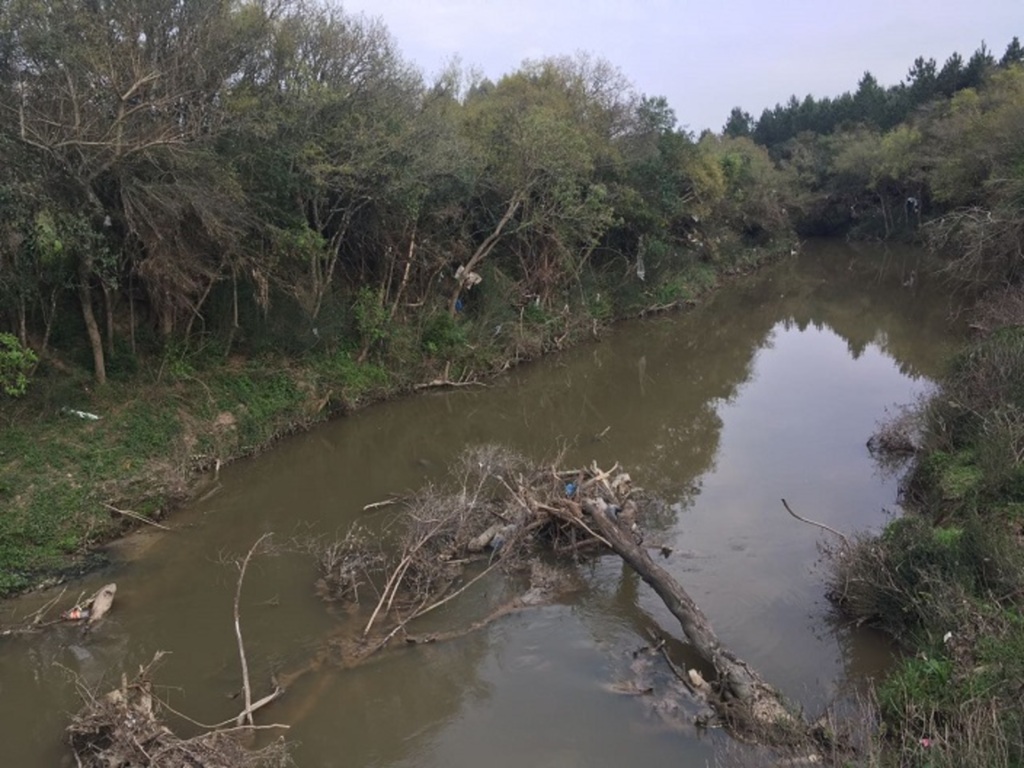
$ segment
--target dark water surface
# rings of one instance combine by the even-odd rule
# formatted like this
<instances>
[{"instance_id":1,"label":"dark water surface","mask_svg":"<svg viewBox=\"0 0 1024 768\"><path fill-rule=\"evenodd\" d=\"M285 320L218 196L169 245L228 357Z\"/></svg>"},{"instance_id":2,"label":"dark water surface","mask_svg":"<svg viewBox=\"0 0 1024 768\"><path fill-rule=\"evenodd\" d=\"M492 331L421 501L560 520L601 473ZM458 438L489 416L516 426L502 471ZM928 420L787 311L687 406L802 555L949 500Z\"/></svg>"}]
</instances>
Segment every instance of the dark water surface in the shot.
<instances>
[{"instance_id":1,"label":"dark water surface","mask_svg":"<svg viewBox=\"0 0 1024 768\"><path fill-rule=\"evenodd\" d=\"M666 565L707 613L722 640L812 713L828 702L845 683L884 671L891 651L882 637L842 625L829 609L816 560L820 531L790 519L778 501L785 496L796 511L842 530L878 529L896 504L896 479L878 470L864 444L888 411L926 392L955 341L948 322L951 306L939 289L909 275L920 268L920 251L809 243L802 255L728 287L694 311L624 324L602 341L516 370L487 389L435 392L369 409L284 442L266 455L225 468L219 492L172 517L173 534L144 533L120 548L122 563L69 589L69 597L115 579L119 586L114 612L92 635L65 627L34 637L0 640L0 765L48 768L67 760L60 738L68 713L78 708L71 672L104 689L163 649L171 652L155 676L170 704L202 722L219 722L238 713L240 678L231 614L237 559L262 532L273 531L278 540L343 531L355 519L384 521L396 511L361 512L363 505L444 478L445 468L465 446L498 441L540 460L564 448L566 464L620 462L640 485L668 499L673 511L648 536L675 548ZM300 766L593 766L706 764L724 737L698 734L687 723L693 712L660 695L674 686L662 662L639 670L656 685L651 696L624 696L611 689L639 673L633 655L654 628L679 637L678 627L659 600L612 556L584 566L572 599L508 617L483 631L449 643L409 648L356 670L339 669L324 650L328 637L347 621L314 596L315 567L309 557L293 554L257 559L247 577L241 616L256 697L266 692L270 674L311 667L260 719L288 724ZM430 618L438 628L465 624L486 595L471 596ZM45 598L37 595L5 606L4 621L29 611ZM683 664L687 649L677 643L671 650Z\"/></svg>"}]
</instances>

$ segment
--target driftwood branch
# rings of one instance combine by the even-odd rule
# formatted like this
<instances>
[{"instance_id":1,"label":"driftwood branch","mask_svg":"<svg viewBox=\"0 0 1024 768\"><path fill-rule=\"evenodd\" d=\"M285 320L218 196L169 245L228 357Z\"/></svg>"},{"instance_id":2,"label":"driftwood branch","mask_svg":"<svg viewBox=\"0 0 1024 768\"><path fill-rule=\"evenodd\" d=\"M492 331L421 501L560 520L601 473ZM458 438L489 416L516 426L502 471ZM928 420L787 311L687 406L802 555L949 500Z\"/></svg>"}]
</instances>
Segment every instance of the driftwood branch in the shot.
<instances>
[{"instance_id":1,"label":"driftwood branch","mask_svg":"<svg viewBox=\"0 0 1024 768\"><path fill-rule=\"evenodd\" d=\"M376 502L369 503L363 506L361 510L365 512L387 507L397 503L402 499L399 497L391 497L393 498L386 499Z\"/></svg>"},{"instance_id":2,"label":"driftwood branch","mask_svg":"<svg viewBox=\"0 0 1024 768\"><path fill-rule=\"evenodd\" d=\"M245 653L240 621L240 602L243 583L247 568L252 557L259 547L271 534L266 532L254 543L241 563L239 575L237 582L233 609L234 625L242 673L245 709L236 717L236 723L239 727L247 721L248 725L253 725L253 708L248 666Z\"/></svg>"},{"instance_id":3,"label":"driftwood branch","mask_svg":"<svg viewBox=\"0 0 1024 768\"><path fill-rule=\"evenodd\" d=\"M66 585L58 595L50 600L31 614L17 626L0 629L0 637L34 633L39 630L63 622L64 618L58 618L50 621L45 620L46 615L63 597L67 589Z\"/></svg>"},{"instance_id":4,"label":"driftwood branch","mask_svg":"<svg viewBox=\"0 0 1024 768\"><path fill-rule=\"evenodd\" d=\"M788 513L796 519L804 523L814 526L831 533L839 537L843 541L844 545L849 546L850 542L844 534L833 528L825 524L805 518L799 515L792 510L785 499L781 499L782 504Z\"/></svg>"},{"instance_id":5,"label":"driftwood branch","mask_svg":"<svg viewBox=\"0 0 1024 768\"><path fill-rule=\"evenodd\" d=\"M67 736L77 765L87 768L107 768L130 765L139 768L180 768L184 766L230 766L234 768L258 768L288 764L285 746L280 740L253 752L239 736L255 730L287 728L284 724L221 727L233 721L216 726L206 726L175 710L154 694L150 673L165 653L159 651L149 664L139 669L138 675L131 679L122 674L120 686L102 696L92 692L79 679L76 686L85 706L72 717ZM204 729L205 733L185 739L178 737L161 721L162 708Z\"/></svg>"},{"instance_id":6,"label":"driftwood branch","mask_svg":"<svg viewBox=\"0 0 1024 768\"><path fill-rule=\"evenodd\" d=\"M116 513L134 520L153 526L162 530L169 531L174 530L168 527L130 510L123 510L103 501L102 506Z\"/></svg>"}]
</instances>

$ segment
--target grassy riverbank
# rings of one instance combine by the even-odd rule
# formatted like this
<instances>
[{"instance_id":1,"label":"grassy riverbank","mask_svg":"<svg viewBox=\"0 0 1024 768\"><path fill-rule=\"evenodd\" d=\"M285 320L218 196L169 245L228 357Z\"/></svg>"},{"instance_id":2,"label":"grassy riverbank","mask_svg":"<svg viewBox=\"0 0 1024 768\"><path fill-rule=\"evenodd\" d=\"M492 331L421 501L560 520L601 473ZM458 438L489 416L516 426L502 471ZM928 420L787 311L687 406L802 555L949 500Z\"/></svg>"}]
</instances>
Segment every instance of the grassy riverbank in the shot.
<instances>
[{"instance_id":1,"label":"grassy riverbank","mask_svg":"<svg viewBox=\"0 0 1024 768\"><path fill-rule=\"evenodd\" d=\"M907 653L894 673L876 689L881 727L877 746L881 765L934 766L1019 766L1024 764L1024 711L1019 707L1024 690L1024 408L1024 297L1019 288L998 292L980 305L974 324L982 334L952 361L938 391L922 409L923 446L904 482L904 498L911 511L889 524L880 536L859 538L852 547L835 552L833 591L845 612L859 621L872 621L901 641Z\"/></svg>"},{"instance_id":2,"label":"grassy riverbank","mask_svg":"<svg viewBox=\"0 0 1024 768\"><path fill-rule=\"evenodd\" d=\"M106 387L94 387L88 369L50 360L39 368L25 397L4 400L0 423L0 595L8 595L77 573L103 561L96 547L144 523L138 518L157 522L192 494L202 471L262 451L283 436L368 404L429 386L484 380L518 363L598 336L607 323L648 310L680 307L697 300L729 276L752 270L792 248L788 240L775 248L737 251L738 255L638 286L595 285L557 314L531 305L516 310L498 299L500 291L481 292L468 312L454 320L441 313L384 324L364 360L359 360L366 335L352 334L289 356L267 352L225 355L214 341L193 350L174 349L147 360L138 369L113 376Z\"/></svg>"}]
</instances>

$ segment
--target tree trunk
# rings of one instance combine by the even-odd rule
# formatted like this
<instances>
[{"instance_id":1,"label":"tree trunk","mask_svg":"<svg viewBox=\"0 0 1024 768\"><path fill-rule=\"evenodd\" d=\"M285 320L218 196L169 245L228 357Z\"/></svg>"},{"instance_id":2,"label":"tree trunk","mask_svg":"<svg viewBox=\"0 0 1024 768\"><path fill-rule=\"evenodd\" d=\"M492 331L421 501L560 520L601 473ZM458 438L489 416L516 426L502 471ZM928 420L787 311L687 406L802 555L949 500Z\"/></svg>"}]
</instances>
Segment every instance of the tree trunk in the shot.
<instances>
[{"instance_id":1,"label":"tree trunk","mask_svg":"<svg viewBox=\"0 0 1024 768\"><path fill-rule=\"evenodd\" d=\"M631 530L613 517L607 504L601 498L584 500L583 506L598 533L605 539L612 549L650 585L679 623L686 638L700 657L714 667L718 675L716 698L710 701L731 724L740 730L757 734L761 743L783 743L800 734L806 734L806 725L788 712L782 696L745 662L723 646L702 611L669 573L652 561L645 548L637 543ZM619 518L627 517L625 510Z\"/></svg>"},{"instance_id":2,"label":"tree trunk","mask_svg":"<svg viewBox=\"0 0 1024 768\"><path fill-rule=\"evenodd\" d=\"M105 361L102 338L93 309L90 282L90 260L84 260L80 266L78 290L83 316L93 355L95 380L98 385L106 385Z\"/></svg>"},{"instance_id":3,"label":"tree trunk","mask_svg":"<svg viewBox=\"0 0 1024 768\"><path fill-rule=\"evenodd\" d=\"M464 273L468 275L494 248L501 236L502 232L522 203L522 195L517 195L512 198L507 209L493 231L480 245L464 266ZM457 307L463 286L463 281L457 281L448 303L448 309L450 316L454 318L457 312Z\"/></svg>"},{"instance_id":4,"label":"tree trunk","mask_svg":"<svg viewBox=\"0 0 1024 768\"><path fill-rule=\"evenodd\" d=\"M408 283L416 249L416 242L415 240L417 227L414 223L412 230L406 263L401 281L395 295L389 314L389 321L393 321L395 317L402 297Z\"/></svg>"},{"instance_id":5,"label":"tree trunk","mask_svg":"<svg viewBox=\"0 0 1024 768\"><path fill-rule=\"evenodd\" d=\"M28 348L27 325L27 316L26 303L23 295L19 297L18 313L18 336L20 344L24 348Z\"/></svg>"},{"instance_id":6,"label":"tree trunk","mask_svg":"<svg viewBox=\"0 0 1024 768\"><path fill-rule=\"evenodd\" d=\"M883 218L885 237L887 241L889 238L891 233L890 218L885 194L879 193L878 195Z\"/></svg>"},{"instance_id":7,"label":"tree trunk","mask_svg":"<svg viewBox=\"0 0 1024 768\"><path fill-rule=\"evenodd\" d=\"M113 358L114 354L114 327L113 304L113 296L107 284L101 281L102 294L103 292L106 327L107 356Z\"/></svg>"}]
</instances>

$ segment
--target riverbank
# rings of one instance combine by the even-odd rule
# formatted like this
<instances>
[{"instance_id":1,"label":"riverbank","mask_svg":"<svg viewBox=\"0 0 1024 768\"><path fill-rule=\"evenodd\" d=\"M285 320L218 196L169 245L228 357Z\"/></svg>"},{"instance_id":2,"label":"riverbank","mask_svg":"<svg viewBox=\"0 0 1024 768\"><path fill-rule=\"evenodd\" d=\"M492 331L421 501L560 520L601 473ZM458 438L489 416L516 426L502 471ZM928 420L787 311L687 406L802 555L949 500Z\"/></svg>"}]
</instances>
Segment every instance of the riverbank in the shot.
<instances>
[{"instance_id":1,"label":"riverbank","mask_svg":"<svg viewBox=\"0 0 1024 768\"><path fill-rule=\"evenodd\" d=\"M602 329L615 320L690 305L731 277L750 272L792 251L793 243L785 240L770 248L750 249L643 287L598 286L555 313L530 304L499 323L481 307L453 319L439 313L417 323L390 323L365 354L358 343L320 344L301 354L226 355L214 339L189 350L171 349L96 388L87 369L52 359L40 366L26 397L5 401L0 434L0 499L6 511L0 519L0 597L56 583L104 563L101 545L143 525L158 524L202 487L201 477L236 459L260 453L282 437L373 403L428 388L476 385L522 362L598 337Z\"/></svg>"},{"instance_id":2,"label":"riverbank","mask_svg":"<svg viewBox=\"0 0 1024 768\"><path fill-rule=\"evenodd\" d=\"M879 536L864 536L832 552L832 593L843 612L858 622L875 624L897 639L908 652L895 670L876 689L876 707L882 726L875 735L875 750L885 764L941 766L1016 766L1024 760L1024 717L1019 706L1024 674L1024 293L1018 287L993 290L975 309L971 324L978 336L953 358L936 394L918 408L912 442L921 446L902 484L906 514L892 521Z\"/></svg>"}]
</instances>

